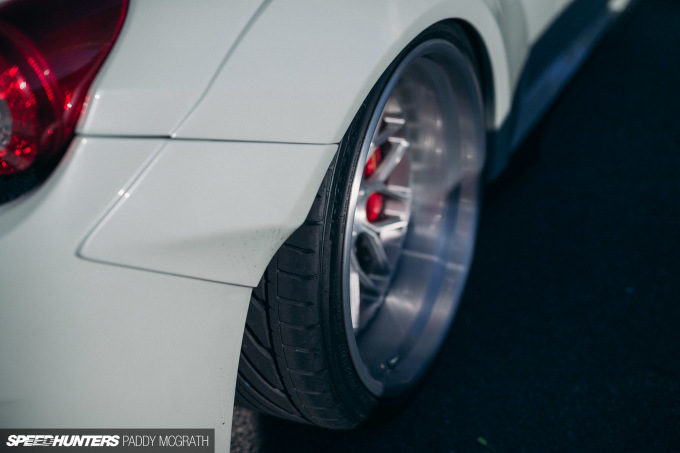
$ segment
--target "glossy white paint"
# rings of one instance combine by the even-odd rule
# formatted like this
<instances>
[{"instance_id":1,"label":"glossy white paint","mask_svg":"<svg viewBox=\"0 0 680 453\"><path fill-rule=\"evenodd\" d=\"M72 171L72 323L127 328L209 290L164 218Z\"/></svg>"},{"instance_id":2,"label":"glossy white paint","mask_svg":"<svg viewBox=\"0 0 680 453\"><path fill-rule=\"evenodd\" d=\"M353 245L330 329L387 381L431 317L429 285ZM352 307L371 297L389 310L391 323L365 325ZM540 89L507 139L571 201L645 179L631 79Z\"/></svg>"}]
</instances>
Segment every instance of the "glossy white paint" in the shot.
<instances>
[{"instance_id":1,"label":"glossy white paint","mask_svg":"<svg viewBox=\"0 0 680 453\"><path fill-rule=\"evenodd\" d=\"M78 133L90 135L168 136L200 98L230 50L261 4L260 0L201 0L196 2L180 0L133 0L121 33L113 50L92 86L87 107L78 127Z\"/></svg>"},{"instance_id":2,"label":"glossy white paint","mask_svg":"<svg viewBox=\"0 0 680 453\"><path fill-rule=\"evenodd\" d=\"M221 2L217 0L202 0L200 6L179 0L146 0L142 2L132 2L128 20L113 52L92 88L90 100L78 130L86 135L174 136L183 138L304 143L337 143L372 86L394 58L420 31L443 19L459 19L471 24L480 35L491 59L495 99L493 126L499 127L507 117L514 88L530 46L556 12L555 2L568 0L460 0L390 1L311 2L296 0Z\"/></svg>"},{"instance_id":3,"label":"glossy white paint","mask_svg":"<svg viewBox=\"0 0 680 453\"><path fill-rule=\"evenodd\" d=\"M509 68L501 27L505 10L517 7L510 2L503 3L500 8L490 8L489 4L501 5L494 1L466 0L451 1L441 0L409 1L379 0L375 1L349 0L345 2L310 2L303 0L277 0L268 5L232 54L211 85L208 94L175 132L177 137L316 143L334 143L340 140L363 100L379 77L403 48L417 35L432 24L448 18L462 18L473 25L486 42L493 67L496 97L496 124L500 124L508 113L513 81ZM520 38L510 44L526 53L526 44Z\"/></svg>"},{"instance_id":4,"label":"glossy white paint","mask_svg":"<svg viewBox=\"0 0 680 453\"><path fill-rule=\"evenodd\" d=\"M535 41L538 37L542 33L549 22L547 19L550 18L555 10L557 0L519 0L522 9L525 17L525 25L524 29L529 42Z\"/></svg>"},{"instance_id":5,"label":"glossy white paint","mask_svg":"<svg viewBox=\"0 0 680 453\"><path fill-rule=\"evenodd\" d=\"M246 288L90 262L76 257L75 252L84 235L95 225L107 206L159 149L162 141L90 138L76 140L56 172L37 192L0 207L0 274L3 284L0 313L0 426L18 428L216 428L218 451L228 450L236 371L250 290Z\"/></svg>"},{"instance_id":6,"label":"glossy white paint","mask_svg":"<svg viewBox=\"0 0 680 453\"><path fill-rule=\"evenodd\" d=\"M80 250L80 256L92 260L221 282L255 287L272 256L290 234L304 221L323 177L337 149L337 145L309 145L167 140L163 148L139 178L120 190L115 204L87 239Z\"/></svg>"}]
</instances>

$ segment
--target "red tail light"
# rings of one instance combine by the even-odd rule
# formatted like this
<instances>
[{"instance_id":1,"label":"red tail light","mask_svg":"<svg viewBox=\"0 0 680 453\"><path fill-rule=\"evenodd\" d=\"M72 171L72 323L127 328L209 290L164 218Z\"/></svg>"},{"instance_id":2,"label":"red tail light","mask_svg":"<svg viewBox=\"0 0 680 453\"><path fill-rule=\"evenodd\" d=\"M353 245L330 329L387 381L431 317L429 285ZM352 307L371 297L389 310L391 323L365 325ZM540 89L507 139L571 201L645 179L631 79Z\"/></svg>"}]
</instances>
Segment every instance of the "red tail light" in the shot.
<instances>
[{"instance_id":1,"label":"red tail light","mask_svg":"<svg viewBox=\"0 0 680 453\"><path fill-rule=\"evenodd\" d=\"M120 31L127 7L128 0L11 0L0 5L0 175L14 174L49 161L63 152L71 137L91 83L104 61Z\"/></svg>"}]
</instances>

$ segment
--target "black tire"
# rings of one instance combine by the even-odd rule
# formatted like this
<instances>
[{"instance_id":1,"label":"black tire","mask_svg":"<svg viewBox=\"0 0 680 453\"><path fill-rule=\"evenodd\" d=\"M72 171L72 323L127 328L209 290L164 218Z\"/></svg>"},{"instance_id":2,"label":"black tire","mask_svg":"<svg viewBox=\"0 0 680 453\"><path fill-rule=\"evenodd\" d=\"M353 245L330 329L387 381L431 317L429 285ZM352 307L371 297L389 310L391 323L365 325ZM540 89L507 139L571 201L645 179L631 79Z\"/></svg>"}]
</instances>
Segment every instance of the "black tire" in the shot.
<instances>
[{"instance_id":1,"label":"black tire","mask_svg":"<svg viewBox=\"0 0 680 453\"><path fill-rule=\"evenodd\" d=\"M453 23L440 23L423 32L403 51L376 84L352 122L325 177L306 220L274 256L251 298L237 378L237 402L241 405L271 415L327 428L350 429L363 424L380 412L404 401L417 387L444 340L461 295L471 258L479 204L479 186L484 157L484 129L476 60L464 31ZM420 114L409 106L411 97L415 106L426 105L454 124L444 126L437 136L447 145L451 143L460 149L444 152L444 159L461 159L474 152L472 163L453 162L462 168L445 172L442 181L451 179L449 173L457 173L459 187L443 190L412 168L420 165L419 159L433 159L421 146L408 149L408 162L399 156L395 165L407 166L408 197L393 202L390 195L381 195L378 216L386 217L386 203L405 206L397 215L408 219L400 237L393 241L398 250L383 280L390 281L382 293L374 289L361 264L347 264L362 252L363 262L371 262L376 253L360 251L355 232L357 206L357 190L370 180L365 169L369 146L386 120L387 102L397 103L408 127L403 134L412 132L413 143L426 134L419 129ZM403 338L397 338L387 346L395 350L398 363L388 360L393 352L372 354L381 347L367 339L381 335L392 327L381 313L389 310L390 291L401 282L435 289L435 296L425 295L426 301L416 303L419 315L400 319L409 329ZM412 277L403 249L418 240L418 229L429 211L429 191L441 193L441 222L428 264L443 276ZM437 87L432 93L449 94L453 107L438 99L420 102L418 81ZM359 272L366 280L358 280L350 297L347 272ZM464 231L467 235L461 245L448 237ZM377 308L364 308L367 299L381 300ZM465 195L472 200L469 213L461 208ZM442 68L433 76L424 70L433 65ZM456 262L456 275L449 275L449 261ZM472 143L474 149L462 149Z\"/></svg>"}]
</instances>

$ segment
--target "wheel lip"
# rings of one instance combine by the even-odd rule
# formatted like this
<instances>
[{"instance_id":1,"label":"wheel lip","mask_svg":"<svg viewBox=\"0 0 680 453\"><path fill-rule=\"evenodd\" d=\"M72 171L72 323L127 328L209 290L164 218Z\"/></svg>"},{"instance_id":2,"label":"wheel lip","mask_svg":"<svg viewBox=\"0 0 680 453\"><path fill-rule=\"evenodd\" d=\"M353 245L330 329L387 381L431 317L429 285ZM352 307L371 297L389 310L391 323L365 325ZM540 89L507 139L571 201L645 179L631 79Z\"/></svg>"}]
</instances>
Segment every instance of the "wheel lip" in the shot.
<instances>
[{"instance_id":1,"label":"wheel lip","mask_svg":"<svg viewBox=\"0 0 680 453\"><path fill-rule=\"evenodd\" d=\"M363 141L352 181L345 231L343 247L343 267L342 278L344 319L350 353L352 360L362 382L373 394L380 395L384 393L384 386L378 381L372 378L365 364L359 359L360 355L353 328L351 314L351 304L349 292L350 261L347 250L352 241L353 228L359 193L363 176L363 170L365 166L371 141L378 127L382 113L394 88L410 62L416 58L409 58L412 54L411 52L397 67L389 79L379 98L373 111Z\"/></svg>"},{"instance_id":2,"label":"wheel lip","mask_svg":"<svg viewBox=\"0 0 680 453\"><path fill-rule=\"evenodd\" d=\"M476 73L462 52L451 41L436 38L426 41L412 48L399 63L390 76L375 105L365 132L352 179L343 242L342 286L345 330L351 358L361 381L368 390L378 397L395 396L408 388L388 388L381 382L373 377L361 357L352 324L350 294L349 290L350 264L348 245L352 243L353 227L359 193L363 176L363 171L372 141L389 98L402 76L414 61L440 49L444 54L448 54L450 59L459 64L469 65L468 72L472 74ZM479 211L479 200L476 199L476 208L470 221L473 229L471 243L465 253L468 265L462 278L466 278L474 244ZM464 284L457 287L454 294L454 305L444 322L449 325L462 295ZM422 371L416 377L416 382L437 354L432 354L422 367ZM482 136L479 160L483 162L485 142ZM444 339L448 329L442 329L436 350ZM481 104L481 91L477 80L473 80L476 86L477 94ZM476 175L480 179L481 171Z\"/></svg>"}]
</instances>

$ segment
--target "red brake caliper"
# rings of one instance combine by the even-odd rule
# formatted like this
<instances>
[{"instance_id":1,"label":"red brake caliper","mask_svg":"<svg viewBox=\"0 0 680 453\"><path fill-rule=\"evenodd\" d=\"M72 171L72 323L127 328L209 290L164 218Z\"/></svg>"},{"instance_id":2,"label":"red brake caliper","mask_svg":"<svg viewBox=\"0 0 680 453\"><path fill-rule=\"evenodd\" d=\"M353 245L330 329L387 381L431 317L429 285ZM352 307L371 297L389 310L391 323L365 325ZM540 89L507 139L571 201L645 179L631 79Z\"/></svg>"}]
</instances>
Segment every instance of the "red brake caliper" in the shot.
<instances>
[{"instance_id":1,"label":"red brake caliper","mask_svg":"<svg viewBox=\"0 0 680 453\"><path fill-rule=\"evenodd\" d=\"M375 222L381 217L384 207L384 196L381 194L376 192L369 195L366 205L366 217L369 222ZM377 147L366 163L363 174L365 179L375 172L382 158L381 148Z\"/></svg>"}]
</instances>

